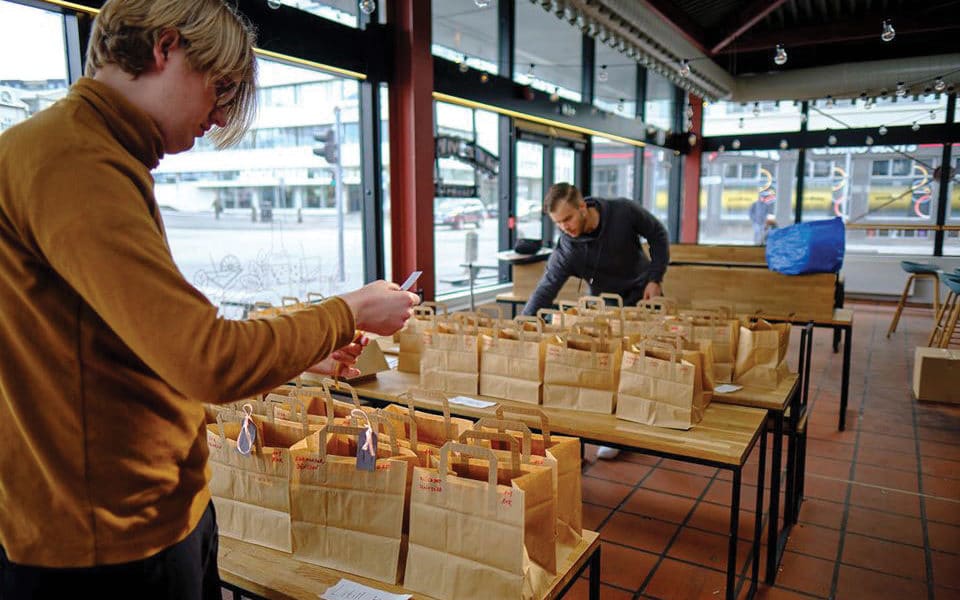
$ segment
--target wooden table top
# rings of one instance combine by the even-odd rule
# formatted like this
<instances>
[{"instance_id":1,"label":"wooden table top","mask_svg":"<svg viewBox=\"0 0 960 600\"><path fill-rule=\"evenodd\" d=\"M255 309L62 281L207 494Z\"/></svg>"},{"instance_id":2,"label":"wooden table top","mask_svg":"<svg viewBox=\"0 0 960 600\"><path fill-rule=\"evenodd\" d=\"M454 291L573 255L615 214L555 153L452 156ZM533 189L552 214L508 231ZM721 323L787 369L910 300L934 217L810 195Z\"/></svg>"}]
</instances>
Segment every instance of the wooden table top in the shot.
<instances>
[{"instance_id":1,"label":"wooden table top","mask_svg":"<svg viewBox=\"0 0 960 600\"><path fill-rule=\"evenodd\" d=\"M219 552L218 563L221 580L271 600L306 599L314 600L341 579L347 579L372 588L400 594L412 593L399 586L385 584L354 575L295 560L290 554L221 536L219 540ZM543 600L552 600L558 597L560 592L600 547L599 534L584 529L582 541L561 565L550 591ZM427 596L413 593L413 599L430 600Z\"/></svg>"},{"instance_id":2,"label":"wooden table top","mask_svg":"<svg viewBox=\"0 0 960 600\"><path fill-rule=\"evenodd\" d=\"M597 442L709 461L728 466L743 466L765 420L766 410L726 403L713 403L705 410L703 420L691 429L686 431L650 426L619 419L611 415L539 406L548 417L551 431L559 434L580 437ZM419 384L419 375L392 370L378 373L376 379L357 385L356 389L361 398L395 402L396 396ZM473 418L488 417L494 414L495 408L479 409L451 403L450 407L452 414ZM415 404L420 408L437 411L441 409L439 401L428 399L418 399ZM502 399L475 395L471 397L507 405L529 406L531 405ZM518 414L510 418L519 418L535 430L539 425L539 420Z\"/></svg>"},{"instance_id":3,"label":"wooden table top","mask_svg":"<svg viewBox=\"0 0 960 600\"><path fill-rule=\"evenodd\" d=\"M712 402L759 408L782 412L787 410L792 395L799 384L799 378L798 374L791 373L784 379L776 389L765 389L750 387L745 387L735 392L721 394L714 393Z\"/></svg>"}]
</instances>

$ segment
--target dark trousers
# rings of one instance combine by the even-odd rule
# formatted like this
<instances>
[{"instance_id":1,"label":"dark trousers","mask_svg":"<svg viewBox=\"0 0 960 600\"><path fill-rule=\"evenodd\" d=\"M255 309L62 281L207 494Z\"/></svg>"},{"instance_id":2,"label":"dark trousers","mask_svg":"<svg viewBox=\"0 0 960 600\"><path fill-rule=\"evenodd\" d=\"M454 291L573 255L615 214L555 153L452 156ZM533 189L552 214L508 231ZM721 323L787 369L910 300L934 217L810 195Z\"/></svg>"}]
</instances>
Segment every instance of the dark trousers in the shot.
<instances>
[{"instance_id":1,"label":"dark trousers","mask_svg":"<svg viewBox=\"0 0 960 600\"><path fill-rule=\"evenodd\" d=\"M218 537L215 512L211 501L196 528L182 541L148 558L128 563L80 568L46 568L18 564L9 561L4 550L0 547L0 600L41 600L90 595L99 599L128 598L159 600L220 600L221 594L217 563ZM57 544L55 539L49 543Z\"/></svg>"}]
</instances>

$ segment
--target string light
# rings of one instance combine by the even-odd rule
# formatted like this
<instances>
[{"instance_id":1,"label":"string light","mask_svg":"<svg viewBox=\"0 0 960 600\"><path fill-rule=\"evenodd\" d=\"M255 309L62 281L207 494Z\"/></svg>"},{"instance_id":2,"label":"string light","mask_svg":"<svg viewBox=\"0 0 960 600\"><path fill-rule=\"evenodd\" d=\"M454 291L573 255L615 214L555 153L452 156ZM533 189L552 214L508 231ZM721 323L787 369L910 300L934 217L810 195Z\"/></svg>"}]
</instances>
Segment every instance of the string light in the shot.
<instances>
[{"instance_id":1,"label":"string light","mask_svg":"<svg viewBox=\"0 0 960 600\"><path fill-rule=\"evenodd\" d=\"M689 59L682 59L678 71L681 77L687 77L690 73Z\"/></svg>"},{"instance_id":2,"label":"string light","mask_svg":"<svg viewBox=\"0 0 960 600\"><path fill-rule=\"evenodd\" d=\"M894 28L889 20L884 20L882 27L881 40L885 42L891 42L895 37L896 33Z\"/></svg>"},{"instance_id":3,"label":"string light","mask_svg":"<svg viewBox=\"0 0 960 600\"><path fill-rule=\"evenodd\" d=\"M935 110L930 110L930 112L929 112L931 120L936 120L936 114Z\"/></svg>"},{"instance_id":4,"label":"string light","mask_svg":"<svg viewBox=\"0 0 960 600\"><path fill-rule=\"evenodd\" d=\"M490 4L490 0L474 0L475 5L479 8L487 8Z\"/></svg>"},{"instance_id":5,"label":"string light","mask_svg":"<svg viewBox=\"0 0 960 600\"><path fill-rule=\"evenodd\" d=\"M920 127L919 123L918 121L914 121L911 127L912 131L916 132L919 131Z\"/></svg>"},{"instance_id":6,"label":"string light","mask_svg":"<svg viewBox=\"0 0 960 600\"><path fill-rule=\"evenodd\" d=\"M530 63L529 67L526 73L527 78L532 80L534 78L535 74L535 65L534 63Z\"/></svg>"},{"instance_id":7,"label":"string light","mask_svg":"<svg viewBox=\"0 0 960 600\"><path fill-rule=\"evenodd\" d=\"M754 105L752 113L753 113L754 117L759 117L761 113L761 108L760 110L759 102L755 102Z\"/></svg>"},{"instance_id":8,"label":"string light","mask_svg":"<svg viewBox=\"0 0 960 600\"><path fill-rule=\"evenodd\" d=\"M900 81L901 82L897 82L897 87L895 93L897 97L902 98L907 95L907 89L904 82Z\"/></svg>"},{"instance_id":9,"label":"string light","mask_svg":"<svg viewBox=\"0 0 960 600\"><path fill-rule=\"evenodd\" d=\"M481 83L486 84L489 80L489 74L485 72L481 73L480 78Z\"/></svg>"},{"instance_id":10,"label":"string light","mask_svg":"<svg viewBox=\"0 0 960 600\"><path fill-rule=\"evenodd\" d=\"M377 9L377 4L375 0L360 0L359 4L359 8L364 14L369 15L373 13Z\"/></svg>"},{"instance_id":11,"label":"string light","mask_svg":"<svg viewBox=\"0 0 960 600\"><path fill-rule=\"evenodd\" d=\"M696 145L697 141L697 137L695 133L690 133L687 139L688 142L691 147Z\"/></svg>"},{"instance_id":12,"label":"string light","mask_svg":"<svg viewBox=\"0 0 960 600\"><path fill-rule=\"evenodd\" d=\"M739 120L738 125L740 129L743 129L745 125L745 119L742 117L740 117Z\"/></svg>"},{"instance_id":13,"label":"string light","mask_svg":"<svg viewBox=\"0 0 960 600\"><path fill-rule=\"evenodd\" d=\"M938 92L942 92L947 88L946 84L941 76L938 76L935 82L933 87L934 91Z\"/></svg>"},{"instance_id":14,"label":"string light","mask_svg":"<svg viewBox=\"0 0 960 600\"><path fill-rule=\"evenodd\" d=\"M886 135L888 133L888 129L887 127L882 125L878 130L879 135L882 136Z\"/></svg>"},{"instance_id":15,"label":"string light","mask_svg":"<svg viewBox=\"0 0 960 600\"><path fill-rule=\"evenodd\" d=\"M829 145L834 145L837 143L837 139L835 135L831 134L828 138L827 141Z\"/></svg>"},{"instance_id":16,"label":"string light","mask_svg":"<svg viewBox=\"0 0 960 600\"><path fill-rule=\"evenodd\" d=\"M551 102L558 102L559 100L559 87L555 87L554 91L553 92L549 97Z\"/></svg>"},{"instance_id":17,"label":"string light","mask_svg":"<svg viewBox=\"0 0 960 600\"><path fill-rule=\"evenodd\" d=\"M458 66L460 73L465 73L469 71L469 66L466 61L466 57L462 56L458 62Z\"/></svg>"},{"instance_id":18,"label":"string light","mask_svg":"<svg viewBox=\"0 0 960 600\"><path fill-rule=\"evenodd\" d=\"M829 95L826 97L826 101L825 106L828 108L834 108L835 106L835 101L833 97Z\"/></svg>"},{"instance_id":19,"label":"string light","mask_svg":"<svg viewBox=\"0 0 960 600\"><path fill-rule=\"evenodd\" d=\"M625 100L624 98L620 98L616 106L617 113L618 112L623 112L625 108Z\"/></svg>"},{"instance_id":20,"label":"string light","mask_svg":"<svg viewBox=\"0 0 960 600\"><path fill-rule=\"evenodd\" d=\"M871 135L867 135L865 139L865 145L870 146L874 144L874 139Z\"/></svg>"},{"instance_id":21,"label":"string light","mask_svg":"<svg viewBox=\"0 0 960 600\"><path fill-rule=\"evenodd\" d=\"M780 149L785 150L787 149L789 145L787 140L785 139L781 139L779 143L779 145Z\"/></svg>"},{"instance_id":22,"label":"string light","mask_svg":"<svg viewBox=\"0 0 960 600\"><path fill-rule=\"evenodd\" d=\"M781 43L776 46L776 50L774 58L774 63L779 66L786 64L788 57L787 53Z\"/></svg>"},{"instance_id":23,"label":"string light","mask_svg":"<svg viewBox=\"0 0 960 600\"><path fill-rule=\"evenodd\" d=\"M739 139L734 139L731 144L732 148L735 150L739 149L741 147L741 143Z\"/></svg>"},{"instance_id":24,"label":"string light","mask_svg":"<svg viewBox=\"0 0 960 600\"><path fill-rule=\"evenodd\" d=\"M609 74L607 70L607 65L602 65L597 75L598 81L602 82L606 82L609 78Z\"/></svg>"},{"instance_id":25,"label":"string light","mask_svg":"<svg viewBox=\"0 0 960 600\"><path fill-rule=\"evenodd\" d=\"M267 6L270 8L275 10L280 8L281 4L282 4L280 0L267 0Z\"/></svg>"}]
</instances>

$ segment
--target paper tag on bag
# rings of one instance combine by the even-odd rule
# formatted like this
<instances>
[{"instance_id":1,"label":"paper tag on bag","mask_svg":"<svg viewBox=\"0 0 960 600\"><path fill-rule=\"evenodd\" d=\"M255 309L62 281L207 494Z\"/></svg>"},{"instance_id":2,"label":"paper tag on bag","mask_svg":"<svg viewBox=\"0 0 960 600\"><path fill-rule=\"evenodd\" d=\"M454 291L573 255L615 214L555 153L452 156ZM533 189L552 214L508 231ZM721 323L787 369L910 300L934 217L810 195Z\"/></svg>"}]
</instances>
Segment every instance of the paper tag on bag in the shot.
<instances>
[{"instance_id":1,"label":"paper tag on bag","mask_svg":"<svg viewBox=\"0 0 960 600\"><path fill-rule=\"evenodd\" d=\"M377 433L367 426L357 437L356 470L371 471L376 471L377 441Z\"/></svg>"},{"instance_id":2,"label":"paper tag on bag","mask_svg":"<svg viewBox=\"0 0 960 600\"><path fill-rule=\"evenodd\" d=\"M485 401L464 396L457 396L449 398L449 403L457 404L474 408L487 408L496 405L496 402Z\"/></svg>"},{"instance_id":3,"label":"paper tag on bag","mask_svg":"<svg viewBox=\"0 0 960 600\"><path fill-rule=\"evenodd\" d=\"M341 580L318 596L325 600L409 600L413 596L410 594L395 594L362 585L358 583L341 578Z\"/></svg>"}]
</instances>

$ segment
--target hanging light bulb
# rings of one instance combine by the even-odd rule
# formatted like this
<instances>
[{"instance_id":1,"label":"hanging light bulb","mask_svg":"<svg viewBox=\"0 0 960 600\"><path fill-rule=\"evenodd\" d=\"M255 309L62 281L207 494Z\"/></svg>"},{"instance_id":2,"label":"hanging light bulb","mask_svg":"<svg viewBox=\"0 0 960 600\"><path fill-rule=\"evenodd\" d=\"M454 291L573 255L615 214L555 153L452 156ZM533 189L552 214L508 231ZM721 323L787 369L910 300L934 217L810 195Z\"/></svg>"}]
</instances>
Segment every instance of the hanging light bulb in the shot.
<instances>
[{"instance_id":1,"label":"hanging light bulb","mask_svg":"<svg viewBox=\"0 0 960 600\"><path fill-rule=\"evenodd\" d=\"M691 147L695 146L697 142L697 138L696 134L692 133L690 133L687 139L688 143Z\"/></svg>"},{"instance_id":2,"label":"hanging light bulb","mask_svg":"<svg viewBox=\"0 0 960 600\"><path fill-rule=\"evenodd\" d=\"M625 108L625 102L624 98L620 98L616 106L617 113L618 112L624 112Z\"/></svg>"},{"instance_id":3,"label":"hanging light bulb","mask_svg":"<svg viewBox=\"0 0 960 600\"><path fill-rule=\"evenodd\" d=\"M882 136L886 135L888 131L888 128L883 125L878 129L878 133L881 137Z\"/></svg>"},{"instance_id":4,"label":"hanging light bulb","mask_svg":"<svg viewBox=\"0 0 960 600\"><path fill-rule=\"evenodd\" d=\"M835 135L831 134L830 136L829 134L827 141L829 145L834 145L837 143L837 139Z\"/></svg>"},{"instance_id":5,"label":"hanging light bulb","mask_svg":"<svg viewBox=\"0 0 960 600\"><path fill-rule=\"evenodd\" d=\"M377 4L375 0L360 0L359 5L360 11L367 15L371 14L377 9Z\"/></svg>"},{"instance_id":6,"label":"hanging light bulb","mask_svg":"<svg viewBox=\"0 0 960 600\"><path fill-rule=\"evenodd\" d=\"M741 147L741 143L739 139L734 139L731 143L732 148L735 150L739 149Z\"/></svg>"},{"instance_id":7,"label":"hanging light bulb","mask_svg":"<svg viewBox=\"0 0 960 600\"><path fill-rule=\"evenodd\" d=\"M490 0L474 0L475 5L479 8L487 8L490 4Z\"/></svg>"},{"instance_id":8,"label":"hanging light bulb","mask_svg":"<svg viewBox=\"0 0 960 600\"><path fill-rule=\"evenodd\" d=\"M721 144L717 149L718 153L723 153L725 150L725 146Z\"/></svg>"},{"instance_id":9,"label":"hanging light bulb","mask_svg":"<svg viewBox=\"0 0 960 600\"><path fill-rule=\"evenodd\" d=\"M918 121L914 121L911 127L912 131L917 132L915 131L919 131L920 127L919 123Z\"/></svg>"},{"instance_id":10,"label":"hanging light bulb","mask_svg":"<svg viewBox=\"0 0 960 600\"><path fill-rule=\"evenodd\" d=\"M885 42L891 42L895 37L896 33L894 28L889 20L884 20L882 27L881 40Z\"/></svg>"},{"instance_id":11,"label":"hanging light bulb","mask_svg":"<svg viewBox=\"0 0 960 600\"><path fill-rule=\"evenodd\" d=\"M745 119L742 117L739 118L738 127L741 129L743 129L745 125Z\"/></svg>"},{"instance_id":12,"label":"hanging light bulb","mask_svg":"<svg viewBox=\"0 0 960 600\"><path fill-rule=\"evenodd\" d=\"M602 64L597 76L598 81L602 82L606 82L609 78L609 74L607 70L607 66Z\"/></svg>"},{"instance_id":13,"label":"hanging light bulb","mask_svg":"<svg viewBox=\"0 0 960 600\"><path fill-rule=\"evenodd\" d=\"M935 110L930 110L929 115L930 113L930 118L935 121L937 119Z\"/></svg>"},{"instance_id":14,"label":"hanging light bulb","mask_svg":"<svg viewBox=\"0 0 960 600\"><path fill-rule=\"evenodd\" d=\"M678 71L681 77L685 77L689 76L690 72L689 59L682 59Z\"/></svg>"},{"instance_id":15,"label":"hanging light bulb","mask_svg":"<svg viewBox=\"0 0 960 600\"><path fill-rule=\"evenodd\" d=\"M462 56L458 63L458 68L461 73L467 73L469 70L469 66L466 61L466 57Z\"/></svg>"},{"instance_id":16,"label":"hanging light bulb","mask_svg":"<svg viewBox=\"0 0 960 600\"><path fill-rule=\"evenodd\" d=\"M553 92L549 97L551 102L558 102L559 100L559 87L555 87L554 91Z\"/></svg>"},{"instance_id":17,"label":"hanging light bulb","mask_svg":"<svg viewBox=\"0 0 960 600\"><path fill-rule=\"evenodd\" d=\"M280 8L281 4L282 4L280 0L267 0L267 6L270 8L275 10Z\"/></svg>"},{"instance_id":18,"label":"hanging light bulb","mask_svg":"<svg viewBox=\"0 0 960 600\"><path fill-rule=\"evenodd\" d=\"M800 116L800 122L802 123L806 123L808 120L808 115L805 113L801 113Z\"/></svg>"},{"instance_id":19,"label":"hanging light bulb","mask_svg":"<svg viewBox=\"0 0 960 600\"><path fill-rule=\"evenodd\" d=\"M568 6L564 11L564 19L571 25L576 25L579 17L577 10L571 6Z\"/></svg>"},{"instance_id":20,"label":"hanging light bulb","mask_svg":"<svg viewBox=\"0 0 960 600\"><path fill-rule=\"evenodd\" d=\"M947 87L942 77L938 76L935 82L933 87L934 91L938 92L943 92Z\"/></svg>"},{"instance_id":21,"label":"hanging light bulb","mask_svg":"<svg viewBox=\"0 0 960 600\"><path fill-rule=\"evenodd\" d=\"M780 149L785 150L789 147L789 145L786 139L781 139L779 143L779 145Z\"/></svg>"},{"instance_id":22,"label":"hanging light bulb","mask_svg":"<svg viewBox=\"0 0 960 600\"><path fill-rule=\"evenodd\" d=\"M490 78L488 73L484 72L485 73L481 73L480 78L481 83L485 84L489 81L489 77Z\"/></svg>"},{"instance_id":23,"label":"hanging light bulb","mask_svg":"<svg viewBox=\"0 0 960 600\"><path fill-rule=\"evenodd\" d=\"M526 77L531 80L534 78L535 74L535 64L531 62L526 73Z\"/></svg>"},{"instance_id":24,"label":"hanging light bulb","mask_svg":"<svg viewBox=\"0 0 960 600\"><path fill-rule=\"evenodd\" d=\"M874 139L871 135L867 135L865 139L865 145L870 146L874 144Z\"/></svg>"},{"instance_id":25,"label":"hanging light bulb","mask_svg":"<svg viewBox=\"0 0 960 600\"><path fill-rule=\"evenodd\" d=\"M828 108L832 108L835 107L835 101L833 97L829 95L826 98L825 106Z\"/></svg>"},{"instance_id":26,"label":"hanging light bulb","mask_svg":"<svg viewBox=\"0 0 960 600\"><path fill-rule=\"evenodd\" d=\"M907 96L907 89L904 82L900 81L901 82L897 82L897 87L895 93L896 96L900 98Z\"/></svg>"},{"instance_id":27,"label":"hanging light bulb","mask_svg":"<svg viewBox=\"0 0 960 600\"><path fill-rule=\"evenodd\" d=\"M759 117L761 113L761 108L760 110L759 102L755 102L754 105L753 110L752 112L755 117Z\"/></svg>"},{"instance_id":28,"label":"hanging light bulb","mask_svg":"<svg viewBox=\"0 0 960 600\"><path fill-rule=\"evenodd\" d=\"M867 97L864 101L864 108L867 110L871 109L874 103L873 98L872 98Z\"/></svg>"},{"instance_id":29,"label":"hanging light bulb","mask_svg":"<svg viewBox=\"0 0 960 600\"><path fill-rule=\"evenodd\" d=\"M774 59L774 63L779 66L783 65L788 61L788 56L782 44L777 44Z\"/></svg>"}]
</instances>

